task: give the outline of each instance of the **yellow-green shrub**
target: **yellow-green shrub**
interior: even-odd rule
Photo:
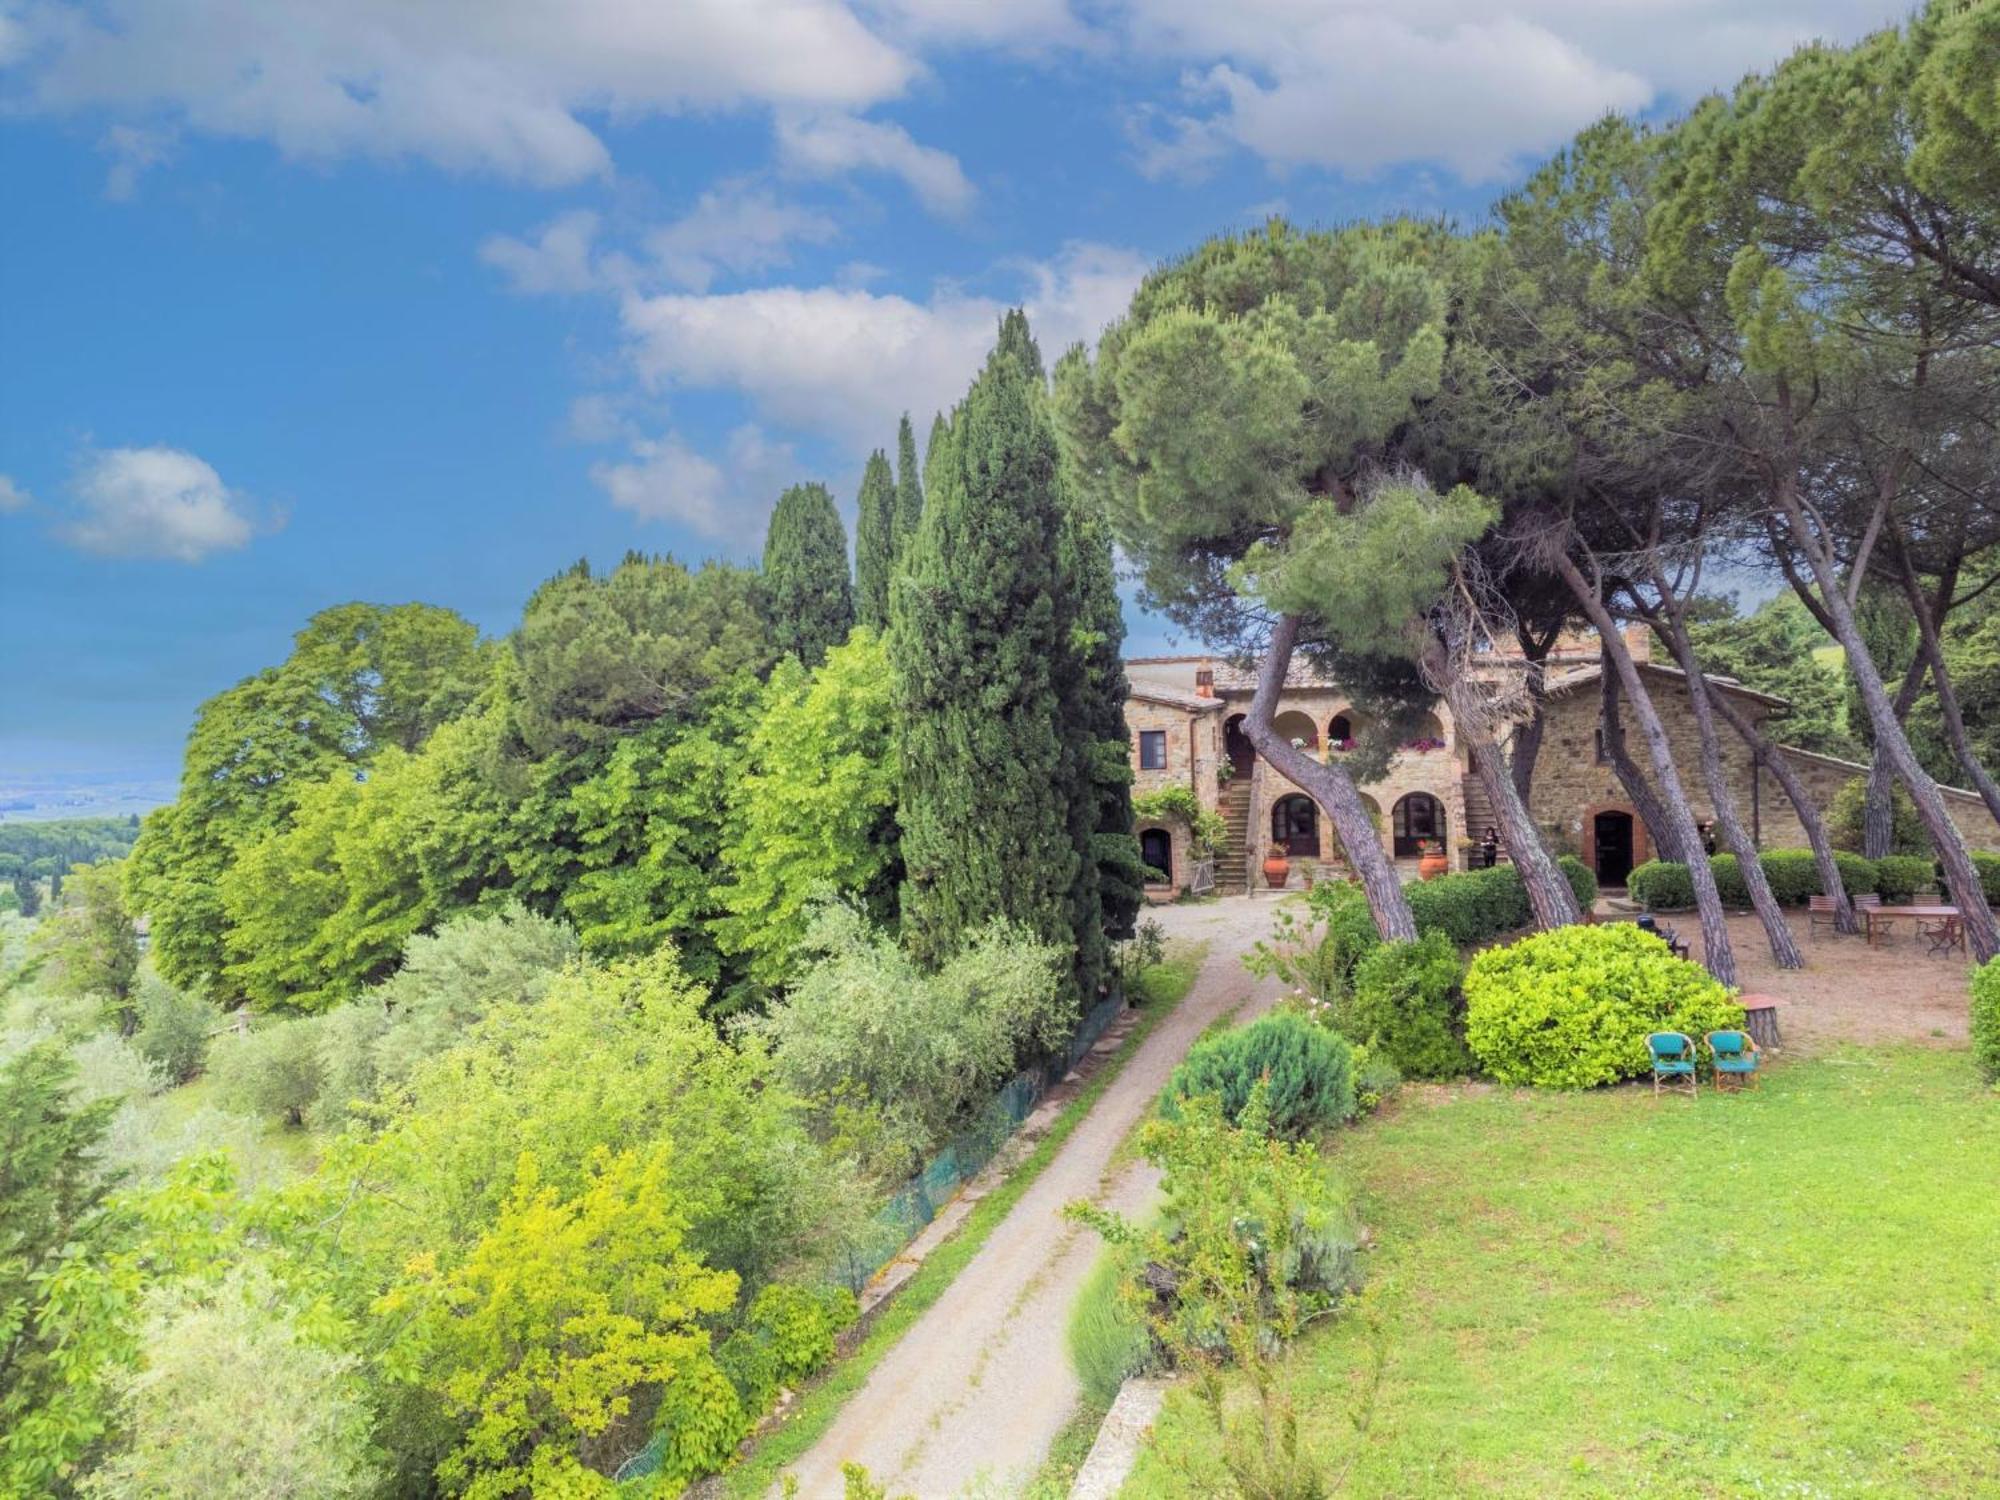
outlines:
[[[2000,958],[1986,963],[1974,971],[1971,987],[1971,1036],[1975,1058],[1983,1077],[1989,1082],[2000,1082]]]
[[[1537,934],[1506,947],[1487,950],[1474,958],[1465,980],[1467,1043],[1486,1071],[1503,1083],[1583,1088],[1642,1074],[1650,1066],[1644,1038],[1650,1032],[1674,1030],[1699,1038],[1706,1031],[1741,1026],[1744,1013],[1728,990],[1695,964],[1675,958],[1661,939],[1627,923],[1591,927],[1574,926]]]

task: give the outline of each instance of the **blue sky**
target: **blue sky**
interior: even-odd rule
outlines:
[[[0,170],[10,209],[0,252],[0,588],[10,629],[0,660],[0,782],[54,776],[170,777],[198,701],[281,656],[310,612],[347,599],[435,601],[503,633],[536,581],[581,555],[608,562],[628,548],[750,558],[784,484],[823,478],[850,509],[862,462],[908,407],[923,430],[964,389],[1003,307],[1024,301],[1050,356],[1115,316],[1148,264],[1274,211],[1314,224],[1401,210],[1474,217],[1531,163],[1606,109],[1663,113],[1816,35],[1845,41],[1901,14],[1872,0],[1497,0],[1017,0],[93,0],[0,0]],[[1164,645],[1156,626],[1132,619],[1134,646]]]

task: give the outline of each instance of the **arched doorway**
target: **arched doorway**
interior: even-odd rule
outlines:
[[[1172,884],[1174,871],[1171,834],[1163,828],[1149,828],[1140,833],[1139,838],[1142,862],[1152,870],[1158,872],[1160,880]]]
[[[1288,856],[1317,859],[1320,853],[1318,808],[1309,796],[1294,793],[1282,797],[1273,804],[1271,822],[1272,843],[1284,848]]]
[[[1349,748],[1355,738],[1352,716],[1344,712],[1335,715],[1331,720],[1328,727],[1328,740],[1330,747],[1337,750]]]
[[[1634,864],[1635,844],[1634,818],[1628,811],[1604,810],[1596,813],[1593,818],[1594,872],[1601,886],[1624,886]]]
[[[1254,766],[1255,758],[1255,748],[1243,730],[1244,714],[1229,716],[1224,727],[1224,750],[1235,778],[1248,778]]]
[[[1399,857],[1413,857],[1422,853],[1424,844],[1433,841],[1448,853],[1445,807],[1437,798],[1425,792],[1411,792],[1397,801],[1392,810],[1393,853]]]

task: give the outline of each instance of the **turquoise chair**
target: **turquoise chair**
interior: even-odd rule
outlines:
[[[1677,1031],[1648,1034],[1646,1040],[1652,1063],[1652,1079],[1656,1095],[1664,1089],[1684,1090],[1692,1097],[1697,1093],[1696,1059],[1695,1043],[1686,1035]]]
[[[1760,1087],[1759,1056],[1755,1041],[1746,1032],[1735,1030],[1709,1032],[1705,1039],[1711,1051],[1714,1065],[1714,1084],[1718,1091],[1728,1088]]]

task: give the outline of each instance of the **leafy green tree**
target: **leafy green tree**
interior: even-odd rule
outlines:
[[[814,899],[833,893],[852,899],[878,921],[892,916],[900,870],[896,834],[897,741],[892,688],[883,643],[864,625],[810,676],[793,661],[781,662],[770,679],[744,746],[746,765],[734,792],[729,835],[720,860],[729,880],[716,895],[728,914],[716,923],[716,937],[725,951],[745,958],[750,979],[765,988],[782,987],[790,977]]]
[[[217,1285],[167,1285],[147,1298],[140,1339],[144,1362],[114,1381],[122,1440],[110,1459],[87,1477],[81,1491],[95,1500],[207,1500],[224,1494],[362,1497],[375,1493],[367,1396],[355,1356],[338,1347],[344,1328],[321,1307],[301,1307],[261,1264],[235,1266]]]
[[[459,1264],[448,1269],[422,1255],[379,1305],[385,1316],[415,1320],[411,1351],[397,1374],[426,1385],[468,1422],[463,1436],[437,1469],[448,1493],[474,1500],[501,1500],[522,1494],[581,1497],[614,1493],[602,1440],[631,1411],[636,1394],[646,1387],[671,1386],[707,1359],[710,1337],[705,1325],[733,1306],[739,1284],[734,1273],[708,1268],[687,1246],[688,1225],[671,1192],[670,1146],[663,1141],[645,1152],[595,1152],[574,1194],[543,1181],[533,1153],[523,1150],[497,1219]]]
[[[872,1154],[887,1176],[899,1175],[985,1104],[1026,1055],[1059,1044],[1078,1013],[1067,983],[1067,952],[999,921],[970,935],[962,951],[929,975],[852,906],[834,903],[814,909],[801,950],[809,960],[784,1000],[741,1026],[770,1046],[775,1067],[795,1092],[831,1114],[851,1104],[874,1112],[884,1131]]]
[[[1690,629],[1695,648],[1711,674],[1730,677],[1754,689],[1783,697],[1792,705],[1779,730],[1783,743],[1824,755],[1853,759],[1861,750],[1847,732],[1842,673],[1816,655],[1835,644],[1794,595],[1786,592],[1769,600],[1747,616],[1726,607]]]
[[[495,652],[479,643],[477,628],[451,610],[419,603],[391,606],[350,603],[319,612],[298,634],[284,670],[301,675],[327,705],[342,730],[351,759],[365,760],[389,745],[414,753],[438,726],[469,708],[491,676]]]
[[[796,654],[808,669],[817,667],[829,649],[845,640],[856,619],[845,533],[831,495],[824,485],[812,483],[789,487],[780,498],[770,520],[762,561],[762,577],[776,650]]]
[[[137,1197],[116,1198],[100,1157],[108,1124],[120,1105],[115,1097],[76,1103],[77,1068],[60,1044],[48,1041],[0,1062],[0,1495],[70,1495],[81,1465],[111,1433],[114,1414],[109,1379],[137,1358],[137,1302],[149,1287],[213,1262],[219,1253],[216,1214],[226,1200],[227,1176],[212,1159],[183,1163],[160,1188]]]
[[[866,462],[860,487],[855,538],[855,612],[858,623],[880,632],[888,621],[890,579],[896,562],[897,493],[886,455],[877,449]]]
[[[718,869],[734,786],[743,772],[743,746],[755,700],[755,683],[741,677],[707,695],[705,709],[693,724],[664,723],[619,742],[601,769],[570,791],[564,812],[564,841],[574,846],[560,888],[560,909],[575,925],[585,950],[598,955],[640,954],[667,942],[675,944],[689,972],[705,984],[718,984],[724,971],[709,925],[718,914]]]
[[[438,811],[420,773],[423,758],[391,748],[379,757],[366,781],[340,771],[303,792],[291,826],[241,847],[219,884],[227,922],[226,980],[260,1009],[322,1010],[345,1000],[391,971],[407,939],[437,918],[437,906],[427,897],[413,847],[416,831]]]
[[[300,631],[288,659],[209,699],[199,710],[186,748],[178,800],[147,816],[127,869],[127,901],[133,911],[151,917],[155,961],[162,974],[176,984],[193,987],[222,974],[228,962],[227,918],[219,887],[239,848],[287,827],[303,793],[339,768],[365,768],[382,749],[416,750],[439,725],[470,704],[492,674],[494,656],[479,645],[475,628],[450,611],[424,605],[383,606],[352,604],[322,611]]]
[[[923,967],[936,968],[988,920],[1007,917],[1043,940],[1075,943],[1072,894],[1082,860],[1072,830],[1061,699],[1062,660],[1069,646],[1057,561],[1064,515],[1055,438],[1024,318],[1016,311],[1003,322],[1000,340],[930,458],[924,520],[896,586],[889,651],[902,730],[900,822],[906,875],[901,900],[904,938]]]
[[[705,692],[741,672],[762,672],[776,656],[756,574],[712,561],[691,572],[673,559],[632,554],[601,579],[581,563],[543,584],[529,601],[514,640],[518,729],[527,748],[535,757],[605,746],[663,717],[683,723],[698,715]]]
[[[59,993],[101,996],[123,1029],[129,1030],[132,1019],[131,1006],[139,965],[139,949],[133,921],[123,899],[123,862],[113,860],[73,867],[56,908],[42,921],[36,943],[47,958],[47,975]]]

